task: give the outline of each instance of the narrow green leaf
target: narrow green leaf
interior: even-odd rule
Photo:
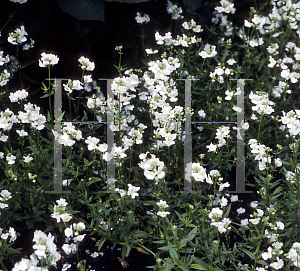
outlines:
[[[174,263],[178,263],[179,259],[179,257],[175,249],[174,248],[170,248],[169,252],[171,257],[172,257],[172,259]]]
[[[201,265],[197,264],[191,264],[190,267],[191,268],[199,270],[210,270],[206,268]]]
[[[251,259],[255,259],[255,257],[253,253],[248,250],[247,250],[243,248],[240,249],[247,254]]]

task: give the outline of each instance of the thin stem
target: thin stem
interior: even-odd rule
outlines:
[[[53,126],[52,110],[51,95],[51,86],[50,77],[51,79],[50,72],[50,65],[48,65],[48,78],[49,82],[48,91],[49,91],[48,93],[49,97],[48,95],[49,105],[50,112],[51,122],[51,130]]]
[[[259,142],[260,134],[261,126],[263,118],[263,111],[261,114],[259,128],[258,133],[258,137],[257,141]]]

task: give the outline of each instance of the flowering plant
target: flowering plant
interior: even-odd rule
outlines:
[[[25,231],[32,228],[36,222],[45,221],[46,231],[36,230],[33,236],[33,254],[14,263],[12,270],[48,270],[55,268],[66,270],[73,266],[61,256],[70,259],[77,254],[72,265],[82,269],[99,259],[104,243],[108,240],[121,247],[120,258],[122,263],[134,248],[153,257],[152,270],[296,270],[300,269],[299,218],[300,190],[298,157],[299,151],[300,115],[298,93],[299,66],[300,4],[295,1],[270,1],[250,8],[249,17],[239,26],[233,26],[233,16],[239,8],[233,1],[222,0],[213,8],[212,27],[209,31],[194,18],[181,22],[182,28],[177,32],[179,23],[186,13],[177,4],[167,1],[166,10],[177,25],[164,33],[156,30],[153,38],[156,48],[144,48],[143,24],[149,22],[150,17],[137,12],[136,23],[141,24],[146,66],[142,69],[126,69],[122,64],[123,46],[116,46],[119,55],[118,76],[110,81],[106,91],[100,88],[89,72],[93,72],[97,64],[83,55],[78,59],[81,75],[78,79],[67,79],[59,85],[51,79],[54,65],[59,65],[60,59],[56,54],[42,52],[38,67],[47,67],[49,83],[42,83],[43,98],[48,98],[48,110],[30,102],[33,94],[25,88],[16,91],[9,88],[11,78],[24,68],[18,58],[18,49],[28,34],[23,26],[8,34],[7,41],[16,47],[16,58],[0,51],[0,85],[3,92],[3,104],[0,113],[0,167],[3,174],[0,180],[0,235],[0,260],[2,269],[7,270],[6,263],[20,250],[11,247],[18,236],[17,231]],[[82,256],[80,249],[91,234],[98,238],[96,249]],[[58,88],[65,90],[60,93],[65,102],[61,114],[52,115],[52,108],[56,106]],[[240,157],[240,142],[246,152]],[[236,170],[244,163],[244,172]],[[239,118],[244,109],[244,119]],[[27,1],[12,1],[21,4]],[[78,111],[81,105],[85,111]],[[241,85],[235,80],[243,80]]]

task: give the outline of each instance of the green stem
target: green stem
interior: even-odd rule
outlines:
[[[80,100],[82,92],[82,90],[80,90],[79,93],[78,103],[77,107],[77,111],[75,121],[77,121],[77,119],[79,111]],[[82,72],[81,81],[83,84],[84,69]]]
[[[259,128],[258,133],[258,137],[257,141],[259,142],[260,134],[261,126],[264,115],[263,117],[263,111],[261,114]]]
[[[142,41],[142,46],[145,58],[146,62],[148,62],[148,61],[145,49],[144,42],[144,38],[145,36],[143,30],[143,23],[142,26],[142,37],[141,35]]]
[[[51,121],[51,130],[53,127],[53,121],[52,110],[51,95],[51,91],[52,93],[51,89],[50,72],[50,65],[48,65],[48,81],[49,79],[48,94],[49,106]],[[58,117],[60,117],[59,115]]]

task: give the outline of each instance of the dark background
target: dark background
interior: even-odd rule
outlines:
[[[144,57],[141,40],[141,25],[136,23],[135,18],[137,12],[150,15],[150,23],[144,24],[145,42],[145,48],[157,48],[154,35],[157,30],[163,35],[168,32],[171,21],[171,17],[166,11],[167,0],[151,0],[144,3],[132,4],[113,2],[105,2],[105,22],[93,20],[80,20],[64,12],[55,0],[29,0],[24,4],[18,4],[18,10],[12,21],[8,23],[2,32],[1,41],[5,40],[0,46],[0,50],[15,55],[16,50],[15,46],[7,42],[8,34],[23,25],[28,34],[26,43],[32,38],[35,42],[34,48],[27,51],[20,51],[20,59],[23,63],[35,60],[37,61],[26,70],[29,77],[35,79],[46,78],[47,70],[38,66],[38,60],[43,52],[56,54],[60,59],[59,63],[52,68],[54,76],[64,78],[75,78],[80,79],[81,70],[78,66],[78,58],[83,55],[96,63],[96,67],[93,73],[93,78],[113,78],[119,75],[113,64],[118,65],[118,55],[114,48],[119,45],[124,45],[123,64],[127,64],[128,68],[137,68],[142,66],[140,59]],[[194,14],[184,14],[200,23],[210,24],[210,18],[209,11],[213,10],[208,7],[206,1],[194,1],[199,3],[199,7]],[[1,0],[0,9],[1,13],[0,20],[0,28],[4,25],[10,13],[14,12],[16,5],[8,0]],[[177,1],[178,5],[183,8],[183,1]],[[173,28],[177,21],[173,21]]]

